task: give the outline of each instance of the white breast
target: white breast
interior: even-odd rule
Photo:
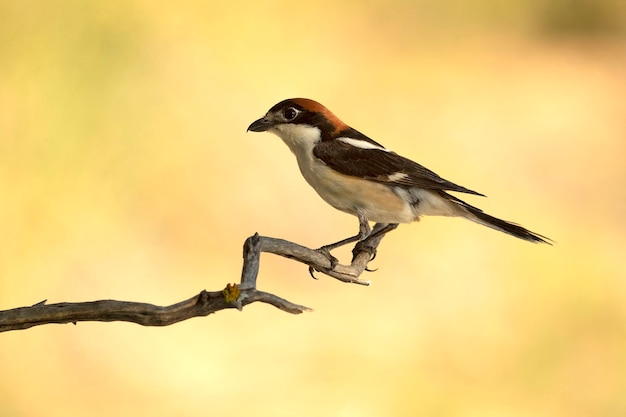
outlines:
[[[361,214],[371,221],[385,223],[408,223],[416,220],[415,210],[406,199],[393,188],[383,184],[349,176],[336,172],[313,155],[313,148],[319,141],[321,136],[318,127],[285,124],[276,126],[273,130],[287,145],[295,155],[301,172],[305,179],[326,202],[337,209],[355,215]]]

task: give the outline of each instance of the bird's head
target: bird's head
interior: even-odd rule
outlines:
[[[281,101],[272,107],[265,116],[255,121],[248,127],[247,131],[259,132],[268,131],[277,135],[290,146],[304,144],[301,142],[315,143],[334,139],[349,127],[325,107],[316,101],[304,98],[294,98]]]

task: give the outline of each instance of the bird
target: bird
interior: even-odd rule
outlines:
[[[322,104],[308,98],[292,98],[281,101],[270,108],[265,115],[249,125],[247,132],[269,132],[279,136],[295,156],[302,176],[324,201],[336,209],[357,217],[359,221],[359,233],[318,249],[329,257],[331,264],[337,260],[329,252],[335,248],[354,242],[361,244],[396,228],[399,224],[419,221],[422,216],[442,216],[461,217],[529,242],[551,244],[550,239],[514,223],[494,217],[454,196],[450,192],[479,196],[485,195],[447,180],[423,166],[390,150],[342,121]],[[368,222],[376,222],[373,230]]]

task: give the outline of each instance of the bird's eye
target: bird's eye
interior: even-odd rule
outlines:
[[[283,112],[283,116],[287,121],[291,121],[295,119],[299,112],[298,110],[292,107],[287,107]]]

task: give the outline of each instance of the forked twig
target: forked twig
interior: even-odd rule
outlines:
[[[206,316],[220,310],[231,308],[241,309],[250,303],[259,302],[270,304],[283,311],[294,314],[312,310],[307,307],[292,303],[275,295],[257,289],[257,280],[260,264],[260,255],[264,252],[271,253],[303,263],[315,270],[344,282],[369,285],[368,281],[360,280],[359,276],[367,269],[367,265],[383,236],[379,236],[369,242],[365,250],[355,249],[354,257],[350,265],[337,264],[332,269],[330,260],[320,252],[282,239],[260,236],[256,234],[245,240],[243,255],[244,259],[240,284],[228,284],[224,290],[211,292],[203,291],[188,299],[169,306],[158,306],[146,303],[106,300],[87,302],[46,304],[45,300],[30,306],[0,311],[0,332],[25,329],[36,326],[52,323],[76,323],[82,321],[123,321],[136,323],[145,326],[167,326],[194,317]]]

